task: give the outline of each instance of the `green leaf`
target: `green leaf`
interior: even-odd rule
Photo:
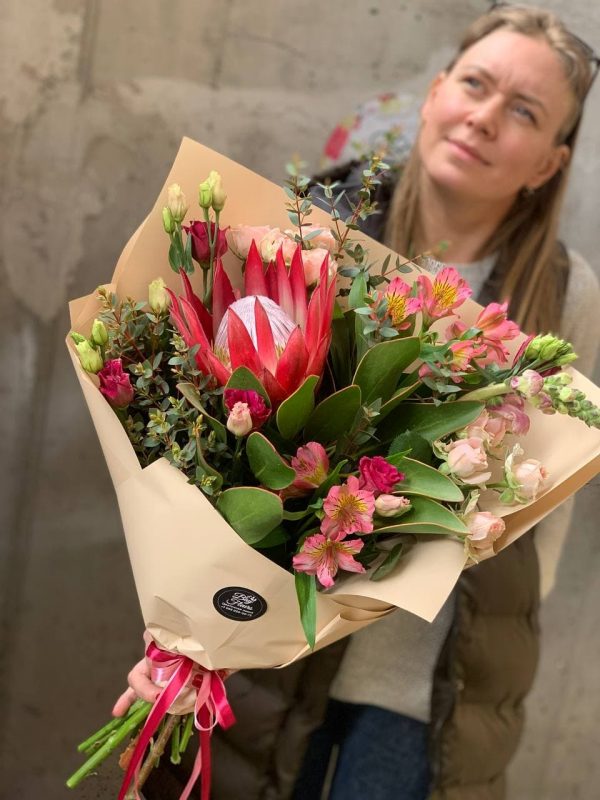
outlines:
[[[324,399],[312,412],[307,422],[305,429],[306,441],[314,441],[325,443],[333,441],[351,430],[356,416],[361,406],[361,389],[355,385],[350,385]]]
[[[402,494],[411,495],[422,495],[429,498],[448,502],[459,503],[464,499],[461,489],[449,478],[441,473],[435,468],[422,463],[417,460],[400,455],[389,455],[385,459],[405,474],[405,480],[398,486]]]
[[[210,415],[205,409],[202,404],[200,394],[196,388],[192,383],[185,382],[177,383],[177,388],[189,403],[202,413],[205,421],[215,433],[218,440],[222,442],[227,442],[227,429],[220,421]]]
[[[467,527],[452,511],[433,500],[418,496],[411,497],[412,508],[395,523],[377,529],[378,535],[397,532],[401,533],[457,535],[464,536],[469,532]]]
[[[353,382],[361,388],[362,394],[362,402],[367,404],[379,398],[385,402],[390,399],[404,370],[418,357],[420,349],[420,341],[418,337],[410,337],[402,339],[395,339],[377,344],[369,349],[361,360],[356,370]]]
[[[394,392],[394,393],[388,401],[383,403],[380,409],[379,416],[375,421],[376,425],[380,424],[386,416],[398,406],[405,399],[413,394],[420,385],[422,381],[418,380],[408,385],[403,387]]]
[[[278,490],[284,489],[292,483],[296,476],[295,471],[284,461],[270,441],[261,432],[252,432],[246,441],[246,452],[251,470],[261,485],[271,489]]]
[[[295,585],[300,611],[301,620],[307,642],[310,648],[314,649],[316,637],[316,579],[314,575],[309,575],[302,572],[295,572]]]
[[[348,306],[352,309],[361,307],[365,305],[365,296],[367,293],[367,283],[364,274],[360,274],[353,279],[350,292],[348,299]]]
[[[235,487],[225,490],[219,497],[217,501],[217,509],[231,526],[247,544],[253,545],[265,538],[270,532],[282,522],[283,512],[283,504],[279,497],[274,493],[258,487]]]
[[[265,549],[275,547],[286,542],[288,538],[288,536],[284,527],[280,525],[275,528],[269,533],[259,542],[258,542],[253,546],[257,549]]]
[[[287,439],[293,439],[304,426],[315,406],[314,391],[319,379],[318,376],[312,375],[307,377],[300,387],[279,406],[276,416],[277,427],[282,436]]]
[[[431,403],[406,403],[401,405],[393,415],[389,415],[378,428],[378,434],[383,441],[388,441],[407,430],[417,432],[428,441],[432,442],[467,426],[478,417],[483,408],[483,404],[470,401],[459,401],[435,405]]]
[[[405,453],[409,454],[413,459],[426,464],[431,464],[433,460],[433,456],[431,444],[423,437],[416,432],[405,431],[404,433],[400,434],[393,439],[390,445],[388,454]]]
[[[410,543],[403,541],[394,546],[383,561],[370,575],[370,580],[374,581],[378,581],[384,578],[392,572],[402,557],[405,556],[410,549]]]
[[[241,366],[234,371],[226,384],[225,389],[234,389],[251,390],[257,392],[265,401],[266,405],[270,408],[271,404],[266,390],[258,379],[248,368]]]

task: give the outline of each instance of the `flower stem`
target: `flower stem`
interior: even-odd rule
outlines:
[[[505,383],[499,383],[482,387],[467,393],[460,398],[460,401],[477,401],[490,399],[494,397],[504,395],[511,392],[511,387],[506,385]]]
[[[73,788],[79,784],[84,778],[107,758],[114,749],[116,749],[125,738],[130,735],[141,725],[148,715],[152,705],[151,703],[144,703],[141,707],[129,717],[122,721],[122,725],[111,733],[109,737],[99,749],[67,780],[66,784],[68,788]]]
[[[178,724],[181,717],[177,715],[167,715],[168,717],[163,726],[140,770],[136,786],[137,789],[141,789],[149,776],[157,761],[163,753],[167,743],[176,725]],[[132,800],[137,796],[132,790],[131,796]],[[129,793],[126,799],[129,800]]]
[[[111,732],[118,728],[140,708],[144,705],[144,701],[137,699],[130,707],[125,717],[118,717],[113,719],[83,742],[77,746],[78,752],[88,752],[100,743],[107,739]]]

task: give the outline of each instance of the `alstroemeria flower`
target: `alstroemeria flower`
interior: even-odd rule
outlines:
[[[359,460],[359,488],[372,492],[376,495],[380,493],[391,493],[397,484],[405,479],[405,475],[383,457],[379,456],[370,457],[364,456]]]
[[[364,567],[352,557],[363,549],[364,543],[360,538],[342,541],[330,539],[320,532],[306,538],[302,545],[300,552],[293,557],[293,568],[297,571],[315,575],[325,589],[333,586],[335,577],[339,569],[359,573],[366,572]]]
[[[321,376],[331,339],[331,323],[335,298],[335,282],[330,275],[328,260],[321,265],[320,279],[308,302],[303,270],[301,248],[297,247],[288,272],[281,251],[265,272],[256,244],[251,242],[244,275],[244,297],[237,300],[229,279],[220,261],[216,260],[213,285],[212,316],[193,292],[185,275],[181,273],[187,297],[178,298],[171,292],[171,315],[188,348],[197,345],[196,362],[203,374],[212,375],[220,385],[226,384],[233,371],[242,365],[250,370],[264,386],[274,410],[311,375]]]
[[[321,444],[316,442],[308,442],[306,445],[299,447],[295,455],[291,460],[291,467],[296,471],[296,477],[291,486],[301,492],[310,491],[319,487],[324,481],[327,476],[329,468],[329,459],[325,450]]]
[[[200,264],[207,264],[210,260],[210,249],[208,239],[208,230],[206,222],[198,221],[191,221],[189,226],[182,226],[186,233],[192,237],[192,256],[194,260]],[[214,254],[215,258],[220,258],[228,251],[228,246],[226,234],[226,230],[219,228],[218,231]],[[215,222],[210,222],[211,237],[215,235]]]
[[[421,310],[422,302],[420,298],[410,296],[412,288],[399,277],[395,277],[389,284],[383,295],[387,302],[389,319],[393,327],[398,330],[404,330],[410,327],[411,323],[410,317],[414,315]]]
[[[226,408],[232,412],[236,405],[242,403],[246,405],[250,414],[252,423],[251,428],[255,430],[261,427],[269,417],[271,413],[262,396],[253,390],[231,389],[225,389],[224,394],[224,401]]]
[[[370,533],[373,529],[373,515],[375,507],[374,492],[360,489],[358,477],[349,476],[345,484],[332,486],[329,491],[323,505],[325,516],[321,523],[321,532],[332,539],[339,540],[354,532]]]
[[[432,280],[429,276],[422,274],[416,279],[419,289],[418,297],[421,301],[424,325],[428,325],[433,321],[448,316],[468,298],[472,295],[472,291],[468,284],[453,267],[444,267]]]
[[[468,372],[473,370],[471,362],[486,352],[486,348],[484,345],[472,340],[458,340],[449,345],[448,349],[451,356],[451,360],[447,366],[454,372]],[[455,382],[460,381],[460,376],[456,376]]]
[[[134,396],[134,389],[131,383],[129,374],[123,371],[121,358],[107,361],[101,370],[97,373],[100,381],[99,389],[113,408],[123,408],[130,404]]]

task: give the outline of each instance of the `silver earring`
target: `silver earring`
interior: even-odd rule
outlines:
[[[535,188],[524,186],[521,191],[524,198],[530,198],[535,194],[536,190]]]

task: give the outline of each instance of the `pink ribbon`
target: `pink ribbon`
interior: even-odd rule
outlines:
[[[123,800],[133,779],[135,795],[139,800],[137,789],[138,775],[146,748],[160,723],[182,692],[191,687],[197,690],[194,711],[194,724],[199,732],[200,745],[191,775],[179,800],[187,800],[202,772],[201,800],[209,800],[211,781],[211,760],[210,739],[213,730],[217,724],[226,729],[235,723],[235,718],[227,699],[224,683],[225,672],[204,669],[186,656],[163,650],[152,641],[147,647],[146,656],[151,662],[151,679],[156,682],[166,682],[147,718],[141,731],[119,792],[118,800]]]

